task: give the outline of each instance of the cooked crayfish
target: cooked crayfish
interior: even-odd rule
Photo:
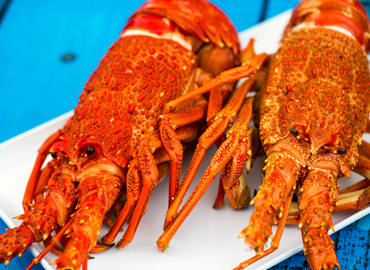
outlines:
[[[249,201],[249,192],[243,172],[245,163],[248,170],[258,152],[259,141],[254,128],[248,128],[253,112],[259,128],[259,137],[267,155],[264,180],[257,195],[250,203],[256,205],[248,226],[238,236],[245,237],[246,245],[257,252],[256,256],[240,264],[236,269],[242,269],[277,249],[286,223],[299,223],[304,244],[304,253],[311,269],[332,269],[339,265],[328,230],[333,229],[332,212],[364,208],[369,204],[370,178],[370,144],[362,141],[362,132],[369,131],[370,83],[367,53],[370,49],[370,26],[365,9],[359,1],[304,0],[295,8],[277,53],[270,56],[265,54],[255,55],[252,49],[247,49],[250,59],[240,67],[224,72],[212,81],[181,99],[206,92],[223,83],[249,77],[236,91],[212,124],[200,138],[199,147],[204,143],[204,138],[216,140],[236,118],[232,128],[227,132],[228,138],[222,143],[200,181],[183,208],[177,213],[182,197],[178,196],[166,215],[166,229],[157,242],[159,250],[164,250],[178,229],[214,179],[216,174],[221,171],[222,186],[232,207],[236,208],[245,207]],[[338,178],[349,176],[351,169],[367,179],[339,192]],[[182,182],[191,182],[197,168],[189,168]],[[292,198],[296,192],[299,207],[293,207],[290,213]],[[270,249],[263,250],[269,236],[273,237]],[[165,112],[171,111],[171,104],[179,104],[175,100],[168,103]],[[247,93],[255,90],[257,95],[243,99]],[[272,232],[272,225],[279,223],[274,238]],[[216,201],[216,206],[222,203],[223,191]],[[202,159],[195,155],[191,163],[196,164]],[[182,195],[182,189],[186,191],[186,186],[177,192]]]
[[[0,236],[0,261],[6,264],[16,255],[21,255],[34,242],[44,241],[48,248],[31,264],[37,263],[47,251],[53,250],[62,257],[54,261],[59,269],[79,269],[82,265],[86,268],[89,251],[99,252],[109,248],[126,220],[130,219],[128,227],[117,247],[121,249],[131,242],[146,208],[154,187],[170,171],[169,206],[178,188],[182,164],[183,148],[195,140],[204,128],[204,118],[212,119],[233,88],[231,84],[220,88],[211,93],[208,101],[200,94],[170,114],[162,114],[166,103],[194,90],[197,85],[202,85],[221,72],[238,64],[239,43],[236,30],[225,14],[210,2],[196,0],[178,1],[150,0],[131,16],[119,39],[111,47],[85,85],[74,114],[63,128],[51,136],[41,147],[24,195],[23,205],[25,213],[17,218],[24,220],[21,225]],[[96,243],[106,213],[114,204],[119,215],[100,245]],[[54,159],[40,170],[49,151]],[[121,210],[120,192],[124,192],[127,199]],[[55,246],[60,240],[63,250]],[[53,230],[58,234],[51,238]]]

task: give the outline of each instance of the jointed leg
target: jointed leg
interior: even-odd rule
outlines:
[[[136,160],[131,161],[128,167],[128,171],[126,179],[127,199],[125,205],[119,214],[115,222],[107,234],[103,239],[104,244],[109,245],[113,243],[120,230],[135,208],[141,192],[143,184],[143,180],[140,171],[140,167],[138,161]],[[151,151],[155,151],[153,157],[157,166],[158,174],[156,185],[165,177],[169,169],[169,164],[170,158],[162,145],[159,134],[151,134],[149,141],[146,145],[151,147]],[[192,124],[176,129],[176,137],[182,141],[193,141],[197,133],[197,128]],[[187,147],[185,142],[183,148]],[[143,138],[144,143],[147,138]],[[133,237],[133,235],[129,237]]]
[[[205,99],[201,96],[196,96],[194,105],[189,107],[182,108],[170,113],[161,116],[160,131],[161,139],[166,150],[171,159],[170,178],[169,208],[172,204],[179,185],[181,174],[183,151],[180,141],[176,139],[175,132],[174,130],[179,127],[192,123],[201,121],[205,116],[205,111],[203,111],[207,106]],[[222,108],[223,98],[222,90],[230,93],[232,88],[232,84],[229,84],[221,86],[215,88],[210,91],[208,108],[207,111],[207,122],[210,122]],[[213,78],[211,74],[205,72],[199,68],[196,75],[196,83],[201,86],[206,84]],[[223,86],[226,89],[222,89]]]
[[[124,206],[115,222],[109,231],[104,237],[103,240],[104,244],[109,245],[113,243],[115,238],[126,221],[129,216],[132,212],[136,205],[142,186],[142,180],[139,173],[139,164],[134,160],[130,162],[128,171],[126,179],[127,195],[127,200]]]
[[[354,167],[354,171],[367,178],[368,179],[370,179],[370,144],[365,141],[363,141],[361,145],[359,147],[359,158],[355,168]]]
[[[158,174],[156,163],[151,151],[146,142],[142,141],[139,148],[138,157],[138,162],[143,182],[143,186],[138,199],[135,209],[133,213],[128,227],[121,241],[117,244],[117,248],[123,248],[131,242],[133,238],[139,223],[146,210],[150,197],[156,184],[157,184]]]
[[[32,203],[32,202],[36,187],[38,179],[40,174],[40,170],[46,158],[49,153],[49,150],[54,143],[58,140],[62,133],[62,132],[63,131],[59,130],[58,131],[50,136],[44,143],[38,151],[38,155],[34,166],[29,179],[27,185],[24,196],[22,202],[25,213],[29,212],[32,208],[28,205]]]
[[[223,72],[218,76],[201,87],[197,89],[166,104],[163,114],[168,113],[172,111],[185,102],[192,99],[197,96],[205,93],[225,83],[234,82],[240,79],[249,77],[254,75],[260,68],[263,65],[269,60],[269,56],[263,53],[254,57],[250,62],[244,62],[242,66]]]
[[[239,264],[240,265],[232,270],[240,270],[245,268],[251,264],[268,255],[278,249],[279,245],[285,226],[289,211],[294,191],[295,190],[291,190],[289,195],[285,203],[284,208],[277,230],[273,239],[271,243],[271,247],[268,249],[264,251],[259,253],[255,256]],[[240,236],[238,237],[244,237],[242,236],[244,235]]]
[[[55,178],[59,177],[59,172],[56,171],[60,169],[61,164],[60,160],[56,159],[53,159],[53,160],[49,162],[41,172],[40,176],[37,182],[36,189],[34,194],[34,198],[35,202],[39,202],[43,200],[44,198],[45,187],[47,186],[50,181],[51,178]]]
[[[235,92],[225,107],[216,117],[214,121],[200,137],[190,164],[182,181],[174,202],[166,213],[164,228],[168,227],[176,216],[182,201],[203,159],[208,148],[219,139],[226,130],[233,122],[243,102],[244,98],[249,91],[253,91],[259,85],[253,78],[245,81]],[[250,115],[248,122],[249,124]]]
[[[247,127],[251,117],[250,113],[251,113],[253,98],[248,98],[241,109],[237,120],[233,128],[228,132],[229,138],[222,144],[213,158],[210,165],[195,189],[175,219],[166,229],[157,242],[159,250],[164,250],[178,229],[200,199],[211,183],[216,175],[227,163],[234,155],[236,153],[241,153],[236,158],[238,164],[237,167],[237,174],[241,174],[240,165],[243,169],[245,159],[249,158],[251,154],[249,134],[248,130],[244,128],[244,124],[247,123],[246,127]],[[211,126],[217,123],[217,119]]]
[[[124,207],[120,212],[116,220],[111,227],[110,231],[104,236],[103,240],[104,244],[108,245],[112,243],[120,230],[132,212],[136,205],[142,186],[142,180],[140,176],[138,165],[136,161],[132,161],[129,166],[129,170],[127,176],[127,200]],[[158,165],[158,183],[164,178],[169,170],[169,166],[167,162]]]
[[[223,206],[224,202],[225,191],[223,185],[222,177],[220,177],[218,191],[213,208],[215,209],[219,209]],[[216,139],[215,145],[216,145],[218,149],[226,139],[226,137],[223,133],[221,136],[217,141]],[[222,176],[222,173],[221,174]]]
[[[178,188],[181,176],[181,172],[183,155],[183,149],[180,140],[176,134],[175,129],[186,126],[192,123],[198,122],[205,118],[206,110],[206,101],[202,98],[193,106],[187,107],[166,115],[161,115],[160,130],[161,141],[168,154],[170,158],[170,179],[169,202],[170,207],[172,203]],[[183,139],[191,140],[195,138],[197,132],[195,131],[190,134],[190,138],[185,138]]]

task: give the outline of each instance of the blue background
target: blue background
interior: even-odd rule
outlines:
[[[134,0],[129,1],[117,0],[94,1],[90,0],[68,1],[48,1],[0,0],[0,143],[73,109],[76,105],[84,84],[108,48],[117,38],[129,15],[141,5],[142,1]],[[239,32],[272,17],[295,6],[298,0],[257,0],[253,1],[231,0],[214,0],[213,2],[222,8],[234,22]],[[332,236],[335,241],[337,253],[342,269],[366,269],[368,262],[369,231],[370,217],[364,217],[359,221],[343,229]],[[301,252],[271,269],[306,269],[307,265]],[[23,269],[32,259],[26,253],[20,260],[16,259],[6,269]],[[70,61],[61,60],[67,56],[73,56]],[[367,10],[370,11],[370,4],[365,3]],[[33,269],[43,269],[40,265]],[[1,229],[5,224],[0,224]],[[0,269],[5,267],[1,264]]]

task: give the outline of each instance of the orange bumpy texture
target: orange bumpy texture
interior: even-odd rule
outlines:
[[[370,88],[366,54],[358,43],[350,37],[329,29],[315,28],[299,30],[284,37],[280,48],[271,64],[268,78],[262,98],[260,130],[262,143],[269,137],[269,143],[264,145],[266,152],[273,145],[287,135],[292,126],[296,126],[305,135],[300,139],[303,144],[306,137],[311,141],[312,149],[317,151],[321,147],[331,142],[337,134],[340,147],[346,147],[348,154],[339,156],[339,163],[341,167],[341,172],[345,173],[354,168],[357,161],[358,153],[357,148],[366,127],[368,117]]]

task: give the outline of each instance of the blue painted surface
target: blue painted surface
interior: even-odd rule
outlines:
[[[358,227],[358,228],[366,231],[370,231],[370,215],[366,216],[359,220],[353,223],[354,226]]]
[[[55,1],[40,0],[36,6],[32,1],[12,0],[1,24],[0,39],[0,89],[1,93],[0,106],[0,142],[19,134],[73,109],[76,105],[84,84],[109,47],[117,38],[128,17],[139,7],[142,1],[131,1],[109,0],[105,1],[103,6],[101,1]],[[255,1],[248,9],[234,8],[240,5],[240,1],[230,1],[226,2],[219,0],[214,2],[229,13],[240,31],[255,25],[258,21],[261,5],[260,1]],[[68,62],[60,61],[64,54],[73,54],[75,59]]]
[[[370,232],[367,230],[363,230],[357,226],[355,226],[356,222],[355,223],[344,228],[332,235],[331,236],[335,243],[336,252],[339,262],[341,266],[341,270],[348,270],[357,269],[362,270],[367,269],[368,263],[369,262],[368,257],[368,243],[370,239]],[[302,251],[295,255],[275,266],[269,269],[272,270],[309,270],[308,265]],[[365,221],[370,219],[368,217],[364,217]]]
[[[277,15],[287,10],[295,7],[299,1],[300,0],[287,0],[283,1],[275,0],[268,0],[268,4],[266,14],[266,19],[268,19]]]
[[[107,0],[103,2],[95,0],[85,1],[53,1],[41,0],[36,3],[31,1],[12,0],[3,17],[0,26],[0,142],[8,139],[58,116],[74,108],[84,84],[108,48],[118,36],[129,15],[138,8],[143,1],[133,0],[129,1],[115,0]],[[331,236],[336,242],[338,256],[343,269],[365,269],[369,261],[368,252],[370,217],[367,216]],[[263,0],[250,1],[234,0],[214,0],[213,2],[222,8],[234,22],[238,30],[241,31],[258,23],[261,14]],[[270,18],[294,6],[298,0],[268,0],[265,18]],[[270,269],[306,269],[307,265],[301,252]],[[27,264],[21,263],[31,261],[29,253],[18,260],[10,263],[6,269],[24,269]],[[66,62],[61,60],[64,55],[73,55],[74,59]],[[366,2],[366,10],[370,12],[370,4]],[[4,4],[6,0],[0,0],[0,9]],[[4,227],[0,220],[0,228]],[[5,266],[0,265],[0,270]]]

